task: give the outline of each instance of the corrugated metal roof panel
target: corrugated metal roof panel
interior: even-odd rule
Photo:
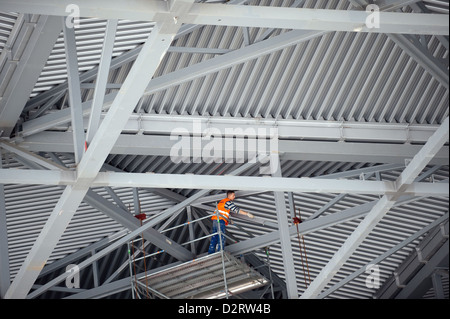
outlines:
[[[86,72],[99,64],[102,51],[106,27],[106,20],[90,18],[80,18],[79,23],[79,27],[75,29],[78,56],[79,72]],[[63,83],[67,80],[67,72],[65,60],[64,41],[62,33],[57,41],[32,93],[31,96],[35,96],[58,84]],[[149,22],[139,22],[124,20],[120,20],[117,29],[113,53],[113,57],[119,56],[125,52],[133,49],[145,42],[155,23]]]
[[[333,32],[304,43],[216,72],[143,98],[140,109],[149,113],[166,114],[198,114],[206,116],[218,116],[229,115],[238,117],[289,118],[309,120],[317,119],[371,122],[438,124],[448,115],[448,92],[427,72],[385,35],[381,34],[352,34]],[[437,48],[434,54],[437,59],[445,59],[449,52],[443,48],[435,37],[430,37],[428,46]],[[188,64],[178,65],[177,68],[188,67],[190,63],[203,61],[198,54],[182,53],[193,57]],[[434,101],[434,107],[430,109],[430,100]]]

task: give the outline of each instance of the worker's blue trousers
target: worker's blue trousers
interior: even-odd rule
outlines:
[[[225,237],[226,227],[225,222],[224,220],[220,220],[219,224],[217,220],[213,220],[213,228],[211,232],[216,233],[212,236],[209,248],[208,254],[211,254],[216,252],[216,246],[219,246],[219,250],[223,249],[220,245],[220,241],[218,231],[219,231],[218,226],[218,224],[220,225],[221,237],[221,239],[223,247],[225,246]]]

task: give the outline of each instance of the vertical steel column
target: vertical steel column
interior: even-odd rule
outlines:
[[[92,105],[91,113],[86,136],[86,143],[89,145],[95,135],[100,124],[100,119],[104,101],[104,97],[108,80],[114,45],[116,31],[118,24],[118,20],[107,20],[104,45],[98,70]]]
[[[74,146],[75,162],[79,164],[84,152],[84,146],[85,140],[82,105],[80,82],[79,76],[78,63],[77,48],[74,28],[66,26],[66,17],[62,18],[64,36],[68,81],[69,103],[71,113],[73,136]]]
[[[227,284],[226,275],[225,263],[224,258],[224,244],[225,244],[222,239],[222,233],[220,225],[219,212],[217,208],[217,202],[216,204],[216,208],[215,212],[217,217],[218,233],[221,257],[222,259],[223,274],[224,280],[224,286],[226,298],[227,300],[229,297],[228,288]]]
[[[274,192],[275,201],[277,212],[277,217],[282,251],[283,263],[285,274],[288,299],[294,299],[298,298],[296,278],[292,248],[289,232],[288,215],[286,207],[284,192]],[[282,177],[280,161],[278,154],[270,154],[270,162],[271,172],[273,177]]]

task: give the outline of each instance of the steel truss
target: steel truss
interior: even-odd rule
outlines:
[[[204,208],[201,198],[209,194],[209,190],[227,187],[250,192],[274,191],[278,211],[278,230],[228,246],[227,253],[234,255],[252,251],[281,241],[290,298],[296,298],[298,293],[289,253],[289,241],[298,232],[287,224],[287,212],[284,199],[284,192],[381,195],[381,199],[329,216],[311,219],[299,226],[299,232],[303,234],[363,216],[363,221],[320,273],[301,297],[318,297],[336,271],[355,250],[382,217],[394,206],[419,196],[435,196],[448,197],[448,184],[416,181],[419,175],[428,164],[448,165],[448,155],[438,155],[448,152],[448,118],[438,127],[431,128],[372,125],[359,130],[356,123],[342,132],[346,123],[334,123],[331,127],[323,123],[305,123],[306,127],[292,127],[290,120],[260,124],[264,127],[280,124],[283,136],[295,135],[300,138],[314,126],[318,129],[309,138],[321,137],[332,141],[397,142],[399,151],[394,160],[386,160],[387,154],[378,158],[382,163],[397,164],[407,158],[413,158],[410,162],[397,168],[403,171],[395,181],[332,178],[327,180],[315,179],[290,179],[277,174],[271,177],[136,174],[119,172],[100,172],[108,155],[124,153],[117,145],[129,138],[122,131],[168,133],[171,127],[155,128],[153,123],[165,119],[161,116],[149,116],[143,120],[131,116],[141,97],[293,45],[336,31],[390,33],[391,38],[448,89],[448,80],[442,67],[414,36],[399,35],[404,33],[441,36],[448,35],[448,17],[429,14],[387,12],[415,1],[381,1],[383,25],[378,29],[369,29],[363,26],[367,13],[355,10],[343,15],[337,10],[297,10],[293,8],[264,8],[236,5],[246,1],[232,1],[233,5],[217,5],[196,3],[192,0],[153,1],[136,1],[136,7],[124,11],[123,1],[95,1],[82,8],[86,16],[97,15],[99,4],[108,3],[100,18],[109,19],[108,45],[102,52],[102,65],[87,75],[78,75],[75,55],[71,55],[76,46],[73,32],[64,27],[61,17],[66,15],[63,0],[61,6],[54,6],[53,1],[4,0],[1,9],[40,16],[21,16],[37,28],[29,37],[30,44],[19,61],[2,56],[0,60],[9,66],[17,63],[17,76],[10,82],[0,104],[1,130],[4,136],[10,136],[22,112],[37,111],[39,115],[22,124],[14,141],[2,141],[0,147],[30,168],[29,170],[0,169],[0,184],[18,183],[65,186],[59,201],[11,285],[5,290],[8,274],[3,270],[0,279],[2,298],[35,298],[69,276],[64,273],[30,293],[36,279],[75,257],[71,255],[55,265],[45,266],[48,258],[82,201],[112,216],[129,230],[116,235],[113,241],[93,244],[100,250],[78,265],[82,269],[143,233],[146,240],[162,247],[169,239],[153,226],[175,216],[188,206]],[[252,44],[231,52],[226,51],[211,60],[151,80],[160,62],[179,32],[188,33],[191,27],[202,24],[251,27],[288,28],[293,30],[272,38]],[[150,222],[140,226],[134,224],[116,207],[89,188],[114,186],[150,188],[177,200],[177,204],[166,210]],[[66,42],[69,81],[30,101],[24,106],[40,70],[26,68],[30,64],[43,66],[61,29]],[[112,32],[115,19],[153,20],[155,25],[146,43],[141,47],[111,61]],[[101,94],[108,85],[106,75],[111,70],[133,60],[135,64],[117,93]],[[74,154],[75,169],[70,170],[33,152],[58,152],[64,143],[65,151]],[[117,280],[78,295],[95,296],[122,289],[125,281]],[[97,76],[95,87],[96,99],[82,103],[80,87]],[[175,243],[165,247],[178,261],[187,261],[193,256],[188,250]],[[67,129],[71,122],[72,134],[56,132],[54,138],[60,140],[45,148],[32,146],[47,142],[49,128]],[[68,91],[71,108],[47,114],[47,110]],[[204,189],[188,198],[172,192],[169,188]],[[309,153],[306,158],[316,158],[321,151],[308,148],[312,144],[301,144]],[[287,151],[285,159],[300,160],[304,155]],[[184,126],[190,118],[179,117],[170,120]],[[361,157],[368,147],[377,147],[369,144],[359,145],[358,153]],[[155,154],[146,155],[167,156],[167,149],[157,149]],[[0,196],[0,212],[4,211],[4,196]],[[284,143],[281,150],[292,149],[292,144]],[[141,151],[136,144],[131,146],[137,155]],[[381,138],[373,130],[388,132]],[[3,257],[8,248],[2,245],[0,253]],[[334,161],[342,156],[335,148]],[[350,1],[362,8],[365,2]],[[1,258],[2,270],[9,261]],[[235,120],[234,127],[242,125],[242,120]],[[25,94],[21,91],[23,82],[27,84]],[[90,137],[84,139],[85,126]],[[421,145],[402,145],[413,141]],[[93,251],[89,248],[75,256]],[[265,225],[265,221],[257,219],[253,221]],[[317,22],[309,24],[312,15]],[[89,114],[90,122],[82,119]],[[237,175],[249,166],[244,165]]]

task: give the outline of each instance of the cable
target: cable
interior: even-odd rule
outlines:
[[[299,217],[295,216],[293,219],[294,224],[296,225],[297,231],[297,236],[299,245],[301,260],[304,276],[305,284],[307,288],[311,282],[308,259],[307,258],[306,245],[304,239],[304,235],[300,236],[300,234],[298,226],[302,222],[300,212],[298,209],[298,213]],[[304,252],[305,257],[305,261],[304,263],[303,256],[303,250]],[[306,265],[306,272],[305,269],[305,263]],[[294,214],[296,215],[296,213],[294,210]],[[308,276],[308,280],[307,282],[307,278]]]

